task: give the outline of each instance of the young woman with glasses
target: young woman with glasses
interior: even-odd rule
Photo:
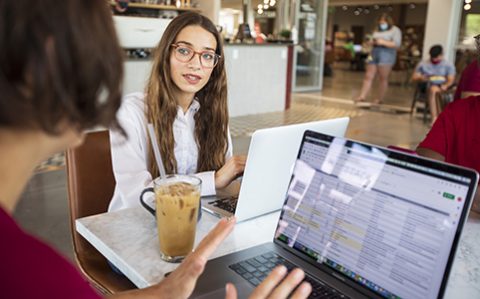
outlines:
[[[109,210],[112,211],[137,205],[141,190],[151,183],[159,174],[147,133],[147,123],[153,123],[161,154],[167,173],[194,174],[202,179],[202,195],[214,195],[217,189],[225,187],[243,172],[246,158],[242,156],[232,156],[232,145],[228,127],[227,84],[221,37],[215,26],[208,18],[194,12],[186,12],[173,19],[165,31],[153,55],[153,65],[145,93],[134,93],[125,97],[118,115],[120,123],[125,129],[129,138],[126,142],[122,135],[115,131],[111,131],[112,160],[116,184],[115,192]]]

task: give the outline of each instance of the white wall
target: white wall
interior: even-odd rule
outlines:
[[[285,110],[287,67],[287,53],[288,47],[285,45],[239,45],[231,44],[224,47],[228,86],[228,97],[229,113],[230,117],[279,111]]]
[[[430,47],[435,44],[441,44],[444,48],[444,53],[447,60],[454,62],[454,49],[457,41],[459,28],[460,24],[461,12],[463,8],[463,1],[457,0],[430,0],[427,13],[427,19],[425,31],[425,35],[423,53],[424,58],[428,57],[428,52]]]
[[[221,7],[221,1],[219,0],[200,0],[202,1],[198,1],[198,9],[200,9],[203,15],[204,15],[211,19],[214,24],[218,24],[219,20],[219,15]]]
[[[148,80],[152,66],[152,61],[148,59],[142,60],[141,58],[136,60],[126,60],[124,64],[124,70],[123,95],[125,95],[134,92],[142,92],[145,90],[145,86]]]

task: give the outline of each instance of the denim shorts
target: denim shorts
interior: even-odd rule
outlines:
[[[396,49],[383,47],[374,47],[371,54],[371,59],[367,60],[369,64],[384,65],[394,65],[396,61]]]

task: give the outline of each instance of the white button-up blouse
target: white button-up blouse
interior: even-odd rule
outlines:
[[[110,130],[110,138],[113,170],[116,183],[114,194],[109,207],[109,212],[139,205],[139,197],[142,190],[147,187],[152,186],[152,177],[148,169],[148,138],[144,99],[144,93],[134,93],[125,96],[117,115],[119,122],[127,133],[128,139],[126,139],[118,132]],[[180,106],[173,124],[173,131],[175,143],[174,148],[174,153],[177,163],[177,174],[193,174],[202,180],[202,188],[201,195],[215,195],[215,188],[214,171],[197,173],[198,146],[195,140],[195,123],[194,116],[201,105],[194,99],[185,114]],[[232,143],[230,134],[228,131],[228,147],[226,155],[226,160],[232,156]]]

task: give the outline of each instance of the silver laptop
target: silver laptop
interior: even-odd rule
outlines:
[[[203,209],[220,217],[235,215],[238,223],[242,221],[281,209],[291,172],[303,134],[308,129],[336,136],[344,136],[349,122],[349,118],[339,118],[335,119],[256,130],[252,136],[245,168],[238,197],[203,197],[202,204]]]
[[[312,298],[402,298],[425,299],[442,298],[445,290],[457,247],[478,183],[478,174],[473,170],[418,157],[392,150],[313,132],[307,131],[303,138],[273,241],[209,261],[197,284],[193,297],[212,298],[223,298],[225,282],[233,282],[239,291],[239,298],[245,298],[276,265],[283,264],[289,269],[299,267],[305,270],[307,279],[313,286]]]

